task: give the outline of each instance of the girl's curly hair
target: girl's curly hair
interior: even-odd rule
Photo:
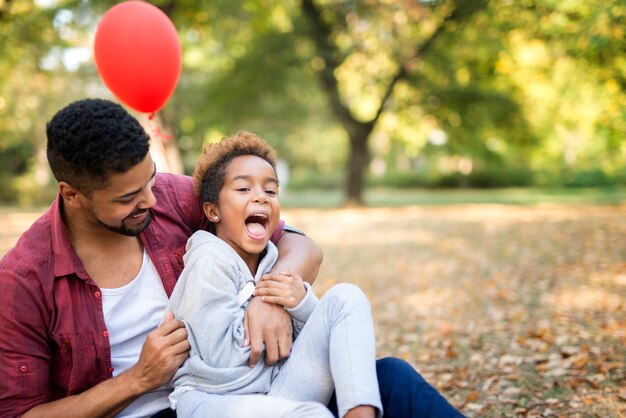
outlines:
[[[257,156],[265,160],[276,170],[276,153],[272,147],[264,140],[255,134],[245,131],[240,131],[232,136],[222,138],[220,142],[211,144],[204,145],[202,153],[199,158],[196,165],[194,176],[196,183],[196,191],[202,202],[217,203],[220,190],[223,186],[228,165],[235,157],[249,155]]]

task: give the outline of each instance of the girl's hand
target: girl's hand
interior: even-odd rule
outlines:
[[[284,271],[277,274],[270,274],[263,276],[256,286],[254,296],[260,296],[262,301],[275,304],[280,305],[286,308],[295,308],[302,300],[306,294],[306,288],[301,277],[293,271]]]

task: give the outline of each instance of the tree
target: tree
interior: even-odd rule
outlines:
[[[369,160],[368,141],[386,107],[392,99],[396,85],[407,78],[414,70],[415,62],[426,57],[444,31],[468,18],[483,5],[478,2],[444,2],[432,8],[428,2],[390,2],[385,7],[375,2],[364,2],[369,5],[360,10],[356,7],[346,13],[323,10],[312,0],[302,0],[302,11],[310,23],[310,36],[314,41],[323,64],[319,77],[337,117],[348,134],[350,142],[350,153],[347,169],[346,194],[348,205],[362,205],[365,185],[365,173]],[[373,108],[365,118],[359,117],[350,100],[343,95],[337,75],[339,69],[350,57],[359,54],[366,61],[387,59],[391,70],[390,74],[373,74],[379,95]],[[378,25],[368,36],[379,34],[379,39],[365,37],[359,33],[360,25]],[[353,39],[348,48],[341,47],[341,37],[348,35]],[[421,31],[416,29],[422,26],[429,26],[431,30]],[[376,45],[367,45],[370,40]]]
[[[56,14],[67,4],[46,8],[39,7],[32,1],[5,1],[0,4],[0,57],[0,135],[2,139],[0,146],[0,191],[0,200],[10,200],[22,197],[28,203],[50,197],[45,188],[50,178],[45,157],[45,121],[51,111],[68,96],[76,91],[76,83],[61,71],[64,49],[74,47],[74,40],[70,32],[65,32],[63,37],[59,37],[57,31],[66,24],[63,17]]]
[[[624,127],[624,98],[623,21],[626,11],[619,0],[595,4],[541,0],[506,2],[494,0],[247,0],[239,3],[226,0],[154,0],[173,20],[183,44],[183,70],[177,90],[159,116],[177,140],[188,174],[193,168],[201,144],[242,129],[255,131],[270,141],[290,164],[296,177],[308,173],[334,181],[344,169],[346,202],[361,205],[365,188],[374,177],[367,173],[371,162],[384,167],[385,176],[407,175],[407,184],[489,186],[520,184],[576,184],[576,177],[626,179],[626,147],[621,146]],[[42,165],[45,122],[58,108],[79,97],[94,96],[113,98],[99,79],[88,48],[99,17],[112,5],[110,1],[53,0],[48,2],[0,1],[0,129],[0,180],[3,199],[16,199],[18,189],[26,195],[43,189],[32,179]]]

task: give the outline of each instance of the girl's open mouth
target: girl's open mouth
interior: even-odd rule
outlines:
[[[265,238],[269,220],[268,214],[256,213],[251,215],[246,218],[245,223],[246,230],[249,236],[254,239],[260,240]]]

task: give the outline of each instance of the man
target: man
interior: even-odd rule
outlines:
[[[119,105],[104,100],[90,99],[76,102],[59,111],[47,125],[49,164],[58,183],[58,196],[47,212],[24,233],[16,245],[0,262],[0,353],[0,416],[88,417],[109,416],[151,416],[167,410],[169,389],[163,386],[188,356],[189,345],[183,324],[164,312],[168,298],[182,269],[182,256],[187,239],[195,230],[208,228],[190,177],[157,173],[148,151],[149,138],[136,120]],[[456,411],[407,364],[395,359],[379,360],[378,369],[383,405],[389,416],[458,415]],[[280,308],[253,298],[246,312],[246,323],[252,349],[251,362],[264,361],[271,363],[288,356],[291,346],[291,327],[289,315]],[[274,237],[281,255],[273,271],[294,270],[311,283],[315,278],[322,258],[320,248],[307,237],[278,228]],[[263,346],[266,357],[260,359]]]

